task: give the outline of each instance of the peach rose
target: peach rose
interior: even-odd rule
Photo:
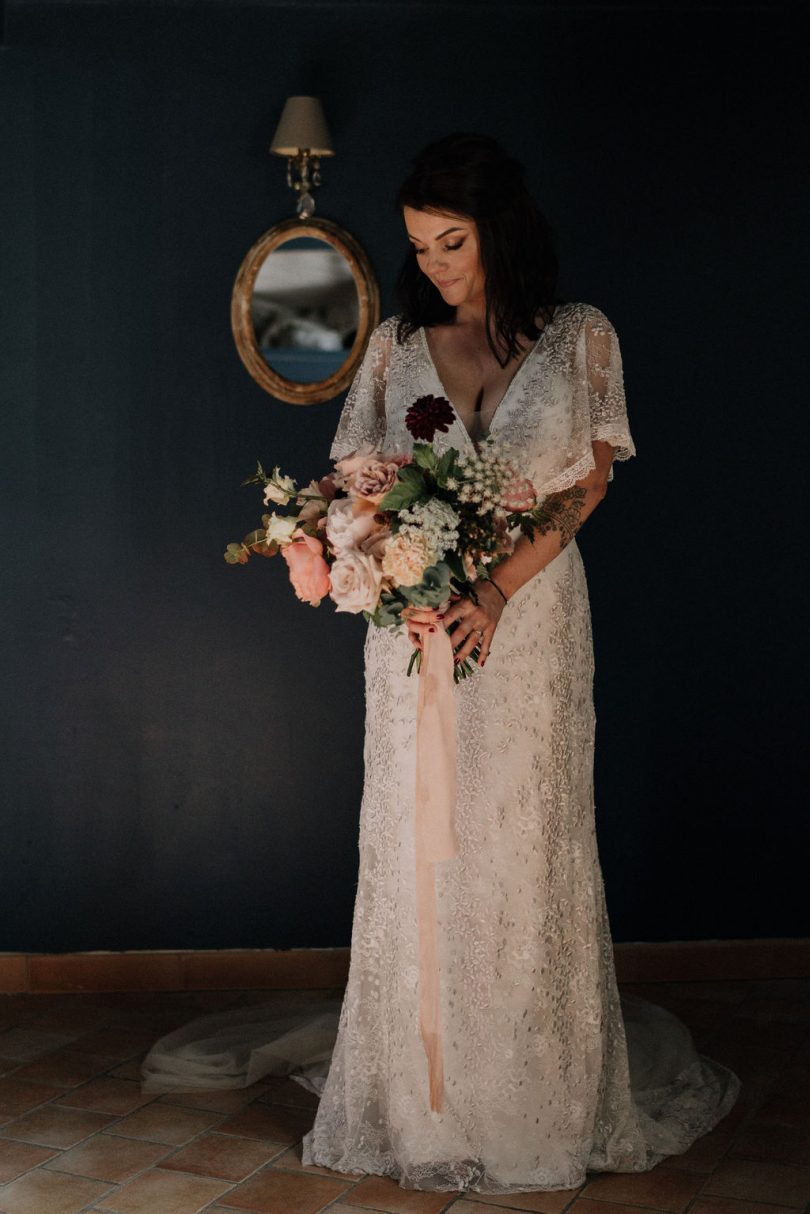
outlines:
[[[323,545],[320,540],[308,535],[299,529],[294,532],[292,541],[280,550],[288,566],[290,579],[297,597],[302,601],[318,606],[322,598],[330,592],[331,584],[328,565],[323,556]]]

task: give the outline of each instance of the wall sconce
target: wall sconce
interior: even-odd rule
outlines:
[[[287,99],[269,150],[274,154],[287,157],[287,185],[298,194],[296,209],[298,215],[307,218],[315,211],[315,201],[311,191],[321,184],[319,157],[334,155],[330,136],[320,102],[317,97],[303,96],[292,96]]]

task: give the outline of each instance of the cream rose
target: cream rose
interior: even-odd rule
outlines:
[[[269,484],[265,485],[264,496],[264,504],[272,502],[281,505],[286,505],[296,491],[296,485],[294,480],[288,476],[282,475],[278,466],[273,469]]]
[[[355,549],[363,542],[375,528],[374,515],[369,509],[356,513],[352,499],[348,498],[334,499],[330,504],[327,513],[326,531],[329,542],[336,554]]]
[[[420,582],[426,568],[434,562],[434,554],[422,535],[411,535],[399,533],[391,538],[386,548],[382,563],[383,573],[392,578],[395,584],[405,586],[415,585]]]
[[[269,517],[266,533],[266,542],[274,541],[281,546],[288,544],[292,541],[293,533],[298,526],[298,519],[294,517],[284,517],[273,513]]]
[[[363,611],[373,612],[377,608],[382,577],[382,570],[379,562],[371,555],[355,550],[350,549],[341,553],[332,565],[330,570],[331,584],[330,595],[335,603],[337,611],[356,613]]]

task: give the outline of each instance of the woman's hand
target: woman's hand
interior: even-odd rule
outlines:
[[[479,605],[475,604],[469,597],[457,596],[445,614],[442,623],[447,631],[457,620],[457,625],[450,634],[454,650],[456,664],[468,657],[476,645],[480,645],[478,664],[483,666],[489,654],[493,637],[505,605],[503,597],[487,579],[480,579],[474,583]]]
[[[442,626],[444,617],[436,611],[430,612],[426,609],[419,609],[419,614],[424,616],[430,614],[431,622],[418,621],[411,618],[410,613],[415,608],[405,607],[402,612],[402,617],[406,622],[408,638],[416,649],[421,651],[423,647],[423,635],[429,631],[433,631]],[[451,595],[451,604],[459,600],[460,596]]]

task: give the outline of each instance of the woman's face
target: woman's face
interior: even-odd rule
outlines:
[[[433,213],[404,206],[403,216],[408,236],[414,248],[418,267],[436,286],[446,303],[455,306],[481,299],[484,294],[485,275],[481,261],[477,227],[474,220],[452,213]]]

